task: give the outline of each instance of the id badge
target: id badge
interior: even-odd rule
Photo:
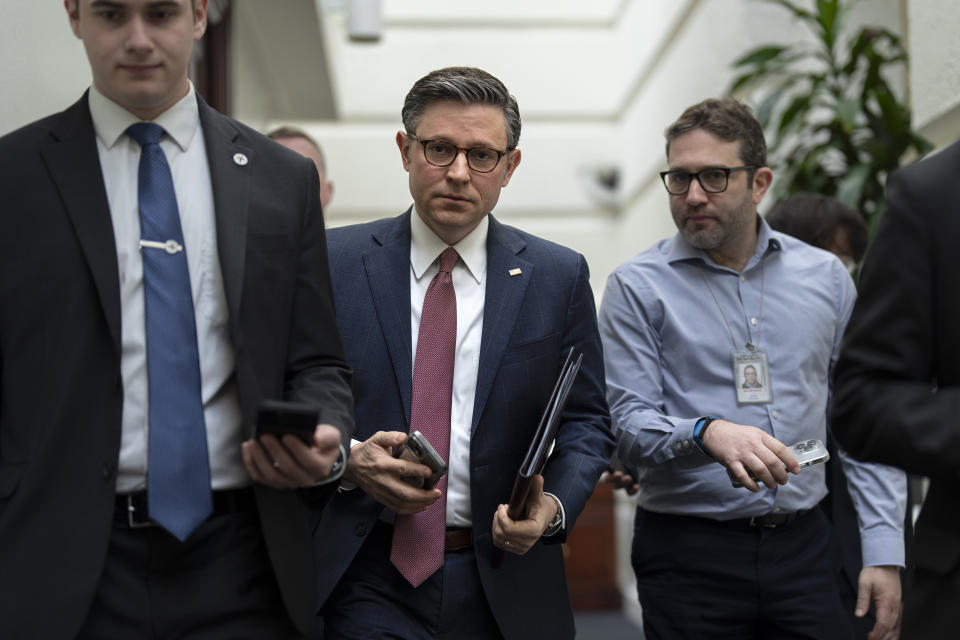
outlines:
[[[766,356],[763,351],[754,350],[733,353],[733,376],[738,404],[763,404],[773,402]]]

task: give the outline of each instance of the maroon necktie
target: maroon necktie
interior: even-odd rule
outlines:
[[[425,296],[420,321],[414,369],[410,429],[420,431],[446,462],[449,458],[449,438],[456,335],[456,300],[451,271],[460,258],[455,249],[448,247],[439,257],[439,273],[431,281]],[[446,522],[446,477],[437,485],[443,496],[424,511],[410,515],[400,515],[396,517],[390,560],[415,589],[443,565]]]

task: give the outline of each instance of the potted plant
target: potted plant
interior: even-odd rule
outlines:
[[[762,0],[783,7],[812,32],[814,40],[784,45],[765,45],[752,49],[733,63],[739,73],[729,88],[732,93],[756,87],[761,95],[755,114],[767,133],[771,166],[778,170],[773,192],[776,200],[804,191],[833,196],[862,213],[872,231],[884,208],[884,186],[887,174],[898,167],[904,155],[911,151],[921,156],[933,147],[912,128],[910,109],[898,99],[886,80],[891,67],[905,63],[907,57],[898,36],[887,29],[866,26],[847,36],[842,30],[851,4],[846,0],[816,0],[810,10],[790,0]]]

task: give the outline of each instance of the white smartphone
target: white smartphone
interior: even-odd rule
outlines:
[[[829,453],[820,439],[809,439],[792,445],[790,448],[799,463],[801,468],[804,468],[825,462],[830,459]],[[736,488],[743,487],[743,484],[731,476],[732,485]],[[756,482],[760,482],[751,469],[747,468],[747,474]]]
[[[791,449],[802,468],[825,462],[829,460],[830,456],[824,444],[818,439],[811,439],[794,444]]]

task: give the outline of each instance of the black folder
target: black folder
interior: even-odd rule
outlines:
[[[584,355],[578,354],[574,359],[575,349],[571,346],[557,380],[538,424],[536,432],[529,446],[523,462],[517,474],[508,505],[508,515],[513,520],[524,519],[527,515],[527,503],[534,476],[542,472],[556,436],[560,421],[569,393],[580,367]],[[492,563],[495,568],[503,564],[504,552],[500,549],[494,549]]]

